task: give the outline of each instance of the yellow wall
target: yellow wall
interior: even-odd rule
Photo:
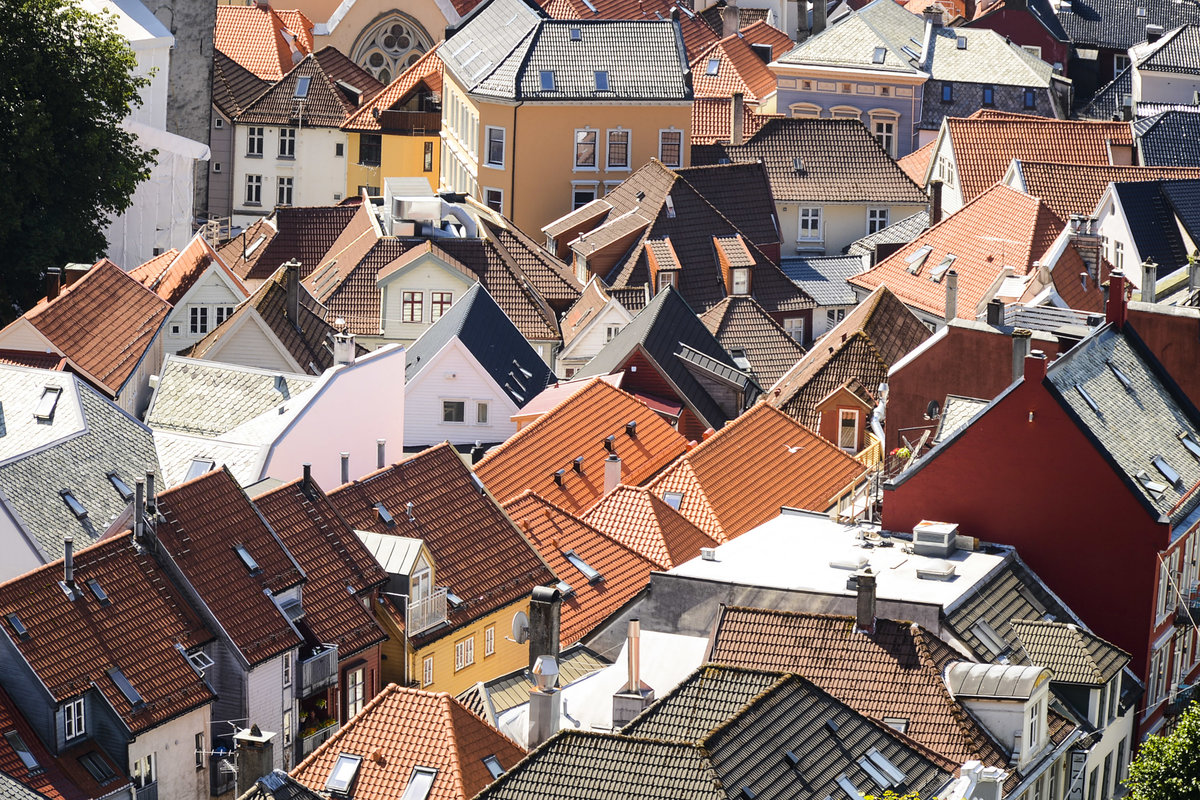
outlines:
[[[523,598],[497,611],[487,615],[437,640],[410,654],[411,673],[423,689],[431,691],[444,691],[455,696],[480,681],[486,681],[528,666],[528,644],[520,645],[510,641],[512,618],[518,611],[529,612],[529,597]],[[475,636],[474,664],[455,671],[455,644],[470,636]],[[425,685],[423,679],[424,658],[431,656],[434,660],[433,684]],[[494,629],[495,654],[485,657],[485,630],[492,625]]]
[[[379,187],[381,192],[384,178],[411,177],[423,177],[429,181],[431,190],[437,189],[440,166],[440,137],[433,136],[382,135],[381,162],[379,167],[363,166],[358,163],[360,133],[348,132],[347,197],[357,196],[359,185]],[[433,155],[432,171],[424,171],[424,145],[431,142]]]

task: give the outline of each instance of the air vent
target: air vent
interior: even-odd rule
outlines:
[[[955,541],[959,525],[950,523],[923,521],[914,528],[913,535],[913,550],[918,555],[945,558],[956,550]]]

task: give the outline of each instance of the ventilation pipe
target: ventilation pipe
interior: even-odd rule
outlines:
[[[957,317],[958,305],[958,276],[956,270],[951,270],[945,275],[946,285],[946,294],[945,319],[948,324]]]
[[[622,470],[622,461],[619,455],[612,453],[605,459],[604,466],[604,493],[607,494],[613,490],[621,482]]]
[[[349,453],[343,450],[340,454],[341,480],[342,485],[350,482],[349,461]]]
[[[876,611],[876,576],[868,566],[856,573],[857,577],[857,595],[855,632],[872,635],[875,633]]]
[[[527,748],[532,750],[558,732],[561,706],[561,694],[557,686],[559,671],[556,659],[548,655],[537,656],[531,671],[534,682],[534,688],[530,690],[530,699],[528,713]]]
[[[640,667],[640,619],[629,619],[626,648],[628,675],[627,681],[623,688],[613,695],[613,728],[622,728],[654,701],[654,691],[641,680]]]
[[[63,542],[64,546],[64,584],[70,592],[74,592],[76,585],[74,575],[73,542],[73,534],[67,534],[64,538]]]

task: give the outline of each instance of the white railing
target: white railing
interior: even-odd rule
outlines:
[[[447,615],[447,587],[437,587],[426,598],[419,600],[409,600],[406,617],[406,631],[410,636],[433,627],[446,621]]]

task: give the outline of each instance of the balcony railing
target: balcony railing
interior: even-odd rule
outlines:
[[[442,117],[441,112],[428,112],[397,110],[381,111],[377,119],[384,133],[414,135],[436,135],[440,132]]]
[[[319,746],[334,735],[340,728],[340,724],[335,720],[330,720],[329,724],[308,735],[301,738],[301,759],[312,752]]]
[[[1168,716],[1177,716],[1181,714],[1188,708],[1195,697],[1196,697],[1195,686],[1185,686],[1177,685],[1171,689],[1165,711]]]
[[[135,800],[158,800],[158,787],[157,780],[144,787],[135,789]]]
[[[417,601],[409,600],[406,617],[406,631],[411,636],[445,622],[447,617],[447,587],[438,587],[433,590],[428,597]]]
[[[321,646],[307,654],[302,649],[301,653],[299,683],[297,691],[299,697],[306,698],[338,684],[338,651],[336,645],[328,644]]]

